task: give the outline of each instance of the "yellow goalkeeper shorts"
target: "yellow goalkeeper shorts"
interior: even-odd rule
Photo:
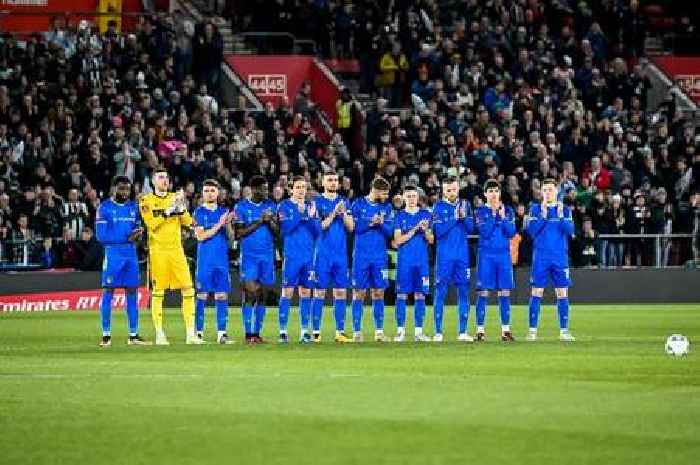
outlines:
[[[182,249],[173,248],[175,249],[165,249],[151,250],[149,256],[150,272],[152,289],[157,290],[192,288],[192,280],[188,264],[184,253]]]

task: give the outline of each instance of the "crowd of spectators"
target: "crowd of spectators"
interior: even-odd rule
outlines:
[[[169,168],[176,188],[183,188],[192,207],[199,203],[201,182],[211,176],[222,183],[221,202],[230,205],[251,193],[246,181],[257,173],[269,179],[273,200],[282,200],[291,174],[303,174],[317,190],[321,173],[332,168],[341,175],[342,193],[353,199],[365,193],[372,178],[379,174],[391,182],[394,205],[400,207],[399,191],[409,182],[420,186],[423,206],[430,207],[440,195],[440,179],[450,175],[461,179],[461,196],[477,206],[482,202],[481,187],[488,177],[501,180],[505,201],[514,207],[520,227],[531,201],[539,199],[541,179],[554,176],[561,184],[561,200],[575,207],[577,233],[573,248],[574,264],[586,266],[649,265],[655,258],[651,243],[632,239],[599,240],[600,234],[694,233],[697,237],[700,221],[700,146],[695,124],[670,98],[657,110],[647,108],[648,77],[643,52],[643,18],[636,2],[578,2],[530,0],[490,0],[442,1],[416,0],[332,2],[313,0],[294,2],[278,0],[269,5],[247,0],[237,23],[242,28],[297,32],[311,30],[319,44],[332,44],[340,56],[356,57],[361,65],[360,90],[375,97],[371,107],[360,104],[347,89],[337,104],[339,125],[327,144],[315,133],[308,83],[296,97],[258,113],[239,108],[227,112],[219,98],[222,40],[212,23],[193,24],[180,15],[145,18],[131,34],[120,34],[113,28],[99,35],[87,24],[68,26],[57,20],[51,32],[22,42],[5,36],[0,48],[0,118],[0,239],[37,237],[36,256],[45,256],[46,238],[76,239],[93,223],[96,207],[108,193],[111,176],[126,175],[134,181],[136,195],[150,190],[149,175],[159,164]],[[680,264],[693,257],[690,241],[664,241],[664,263]],[[526,263],[530,256],[528,238],[520,236],[513,253],[515,262]],[[75,260],[55,246],[53,264],[76,266]]]

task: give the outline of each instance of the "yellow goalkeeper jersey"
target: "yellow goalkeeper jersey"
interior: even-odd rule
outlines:
[[[165,215],[165,210],[172,204],[175,199],[175,193],[168,193],[164,196],[159,196],[154,193],[149,193],[140,198],[139,203],[139,208],[141,216],[146,226],[148,236],[149,250],[152,252],[157,249],[171,249],[182,248],[181,237],[181,226],[191,226],[193,222],[189,212],[186,211],[181,214],[177,214],[167,217]]]

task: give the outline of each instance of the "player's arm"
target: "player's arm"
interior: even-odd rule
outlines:
[[[435,239],[430,221],[430,216],[426,214],[426,217],[419,225],[422,232],[428,244],[430,245],[434,244]]]
[[[561,210],[562,210],[560,218],[560,228],[566,236],[571,237],[574,235],[575,229],[571,208],[566,207],[562,205]]]
[[[263,224],[262,218],[258,220],[252,222],[247,225],[243,219],[245,217],[238,210],[238,205],[234,210],[238,219],[235,225],[234,231],[236,239],[241,239],[251,234],[259,227]]]
[[[460,220],[456,218],[445,215],[442,209],[438,208],[433,217],[433,227],[434,233],[438,240],[439,240],[447,236],[453,228],[457,225]]]
[[[95,229],[97,240],[104,245],[115,243],[115,239],[112,235],[113,228],[111,228],[111,215],[103,203],[98,209],[95,224]]]
[[[218,233],[222,228],[227,228],[230,224],[232,217],[232,212],[227,212],[221,216],[219,220],[215,225],[208,229],[198,225],[195,223],[194,231],[196,239],[201,242],[206,240],[212,237]],[[195,217],[195,221],[199,219]]]
[[[505,214],[500,223],[500,225],[504,234],[507,238],[511,238],[515,236],[516,232],[517,232],[514,217],[514,211],[509,207],[505,207]]]
[[[496,227],[496,221],[495,216],[491,214],[484,208],[477,210],[476,219],[476,226],[480,237],[483,237],[487,239],[491,237]]]
[[[386,238],[391,238],[394,232],[394,215],[391,209],[382,216],[381,229]]]
[[[542,206],[537,204],[532,204],[525,220],[525,231],[529,234],[531,238],[535,238],[543,231],[546,226],[547,222],[546,218],[543,217],[542,211]]]
[[[354,229],[356,234],[362,234],[368,231],[370,228],[374,226],[373,219],[363,217],[362,212],[361,206],[357,204],[353,205],[352,214],[354,222]]]
[[[394,229],[393,242],[397,248],[409,241],[414,237],[420,228],[420,224],[418,224],[404,233],[400,228]]]
[[[272,211],[264,213],[262,219],[264,224],[267,224],[271,231],[274,236],[279,236],[280,232],[280,227],[279,223],[276,218],[276,217]]]
[[[166,212],[158,210],[158,213],[154,213],[153,207],[145,196],[139,202],[139,211],[142,219],[147,228],[151,232],[155,232],[167,219]]]
[[[297,206],[281,204],[278,209],[277,216],[279,222],[279,226],[282,236],[286,236],[292,234],[302,223],[304,219],[302,214],[296,214],[293,210]]]
[[[193,221],[192,217],[189,212],[185,209],[183,212],[177,213],[175,214],[177,214],[179,218],[180,224],[182,227],[192,227],[194,222]]]
[[[342,218],[345,227],[348,232],[352,232],[354,230],[355,226],[354,218],[349,210],[349,206],[347,202],[348,201],[344,201],[344,209]]]

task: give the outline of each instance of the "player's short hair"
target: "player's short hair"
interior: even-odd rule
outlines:
[[[446,184],[451,184],[459,181],[458,180],[455,176],[449,176],[445,178],[444,178],[442,182],[444,186]]]
[[[203,186],[208,186],[215,187],[218,189],[220,189],[220,184],[217,180],[213,179],[208,179],[203,182]]]
[[[391,187],[388,181],[385,179],[381,177],[377,177],[372,181],[371,188],[373,189],[381,191],[389,191]]]
[[[500,183],[495,179],[490,179],[485,182],[484,187],[484,192],[488,191],[488,189],[498,189],[500,192]]]
[[[405,186],[403,190],[404,194],[411,191],[418,192],[418,190],[416,186],[412,184],[409,184]]]
[[[157,174],[162,172],[163,173],[169,174],[167,170],[163,167],[161,167],[155,169],[152,174],[154,176]]]
[[[250,187],[252,188],[256,188],[261,186],[265,184],[267,184],[267,180],[262,176],[258,175],[251,177],[250,183]]]
[[[290,187],[293,187],[294,184],[298,182],[302,182],[306,183],[306,179],[304,176],[298,175],[294,175],[296,176],[293,176],[290,182]]]
[[[557,183],[555,179],[550,177],[546,178],[542,181],[542,186],[549,184],[554,185],[556,188]]]
[[[338,176],[337,172],[334,170],[329,170],[323,173],[323,177],[330,176]]]
[[[119,184],[127,184],[132,185],[131,181],[129,177],[120,175],[113,178],[112,184],[113,186],[117,186]]]

